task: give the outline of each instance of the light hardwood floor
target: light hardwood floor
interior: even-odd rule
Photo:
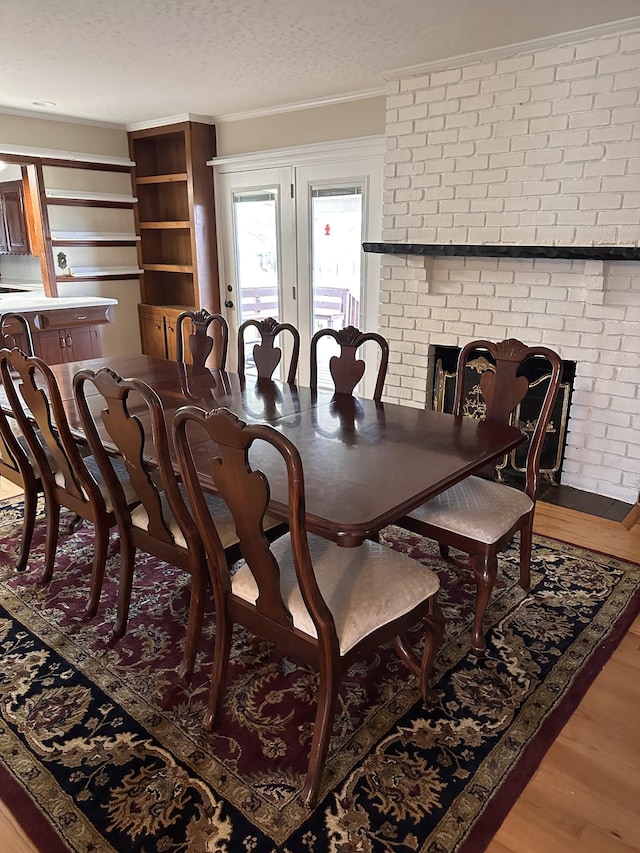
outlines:
[[[640,615],[543,759],[541,764],[487,849],[491,853],[626,853],[640,850]],[[539,502],[536,514],[536,532],[626,559],[640,560],[640,522],[627,530],[622,524]],[[5,853],[44,853],[33,846],[0,799],[0,852]],[[0,498],[16,492],[10,483],[1,481]]]

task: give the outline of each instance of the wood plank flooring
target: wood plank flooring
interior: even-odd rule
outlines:
[[[640,655],[640,620],[639,616],[544,758],[538,770],[525,789],[487,849],[491,853],[628,853],[640,850]],[[626,559],[640,560],[640,523],[628,530],[619,522],[599,518],[538,501],[535,532]],[[4,853],[44,853],[32,845],[0,800],[0,850]],[[0,484],[0,498],[16,493],[15,487],[4,479]]]

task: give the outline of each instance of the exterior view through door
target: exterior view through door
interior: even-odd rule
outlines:
[[[379,259],[363,253],[362,244],[370,233],[381,233],[380,211],[381,205],[382,155],[345,161],[268,169],[237,169],[237,161],[216,166],[216,173],[220,243],[222,300],[233,337],[242,323],[250,319],[261,320],[268,317],[297,326],[301,337],[301,355],[298,377],[301,384],[309,384],[308,354],[312,335],[321,328],[339,329],[351,324],[365,330],[378,330]],[[327,363],[338,347],[332,338],[323,338],[319,350],[319,385],[332,387]],[[259,333],[250,327],[245,338],[245,371],[256,374],[251,355]],[[285,351],[280,365],[287,363],[288,335],[276,341]],[[363,386],[357,392],[370,395],[371,390]]]

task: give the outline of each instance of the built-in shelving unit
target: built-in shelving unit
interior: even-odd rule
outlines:
[[[640,246],[542,246],[496,245],[429,244],[413,243],[380,242],[378,243],[363,243],[363,251],[375,253],[404,255],[478,257],[540,258],[551,259],[618,261],[640,261]]]
[[[187,121],[169,125],[129,132],[130,157],[136,163],[132,174],[133,194],[137,199],[134,210],[138,243],[138,263],[143,273],[141,283],[141,303],[139,311],[143,351],[149,354],[175,355],[175,319],[180,310],[206,308],[214,313],[219,310],[213,186],[213,172],[205,163],[215,155],[215,128],[208,124]]]
[[[74,208],[91,208],[121,210],[132,210],[138,199],[128,191],[115,192],[100,190],[91,187],[73,188],[46,186],[44,194],[47,206]],[[143,271],[135,264],[87,264],[85,260],[76,261],[69,258],[65,267],[56,269],[56,282],[62,284],[81,280],[102,281],[131,280],[138,279]],[[90,248],[109,249],[120,247],[135,247],[140,239],[134,232],[72,231],[52,229],[50,233],[50,247]],[[92,171],[94,183],[98,174],[120,172],[130,177],[134,162],[120,158],[112,162],[79,160],[49,159],[45,164],[58,170],[77,170]],[[67,174],[63,171],[55,171],[56,178],[65,181]],[[92,183],[83,179],[78,180],[83,184]],[[107,187],[116,179],[109,178]]]

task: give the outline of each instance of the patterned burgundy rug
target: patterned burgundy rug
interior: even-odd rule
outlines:
[[[0,792],[39,850],[198,853],[209,851],[335,851],[460,853],[484,849],[544,754],[640,608],[640,567],[537,537],[532,562],[532,590],[525,594],[517,584],[517,550],[511,549],[500,560],[500,579],[487,616],[489,650],[481,660],[467,653],[474,586],[464,568],[442,562],[433,543],[390,526],[383,541],[440,571],[447,632],[437,663],[429,708],[421,706],[415,682],[389,648],[356,665],[345,676],[318,807],[310,814],[299,804],[312,728],[317,681],[315,671],[277,654],[269,644],[236,630],[226,703],[216,731],[210,735],[201,728],[216,622],[209,612],[192,685],[183,687],[175,674],[181,657],[188,600],[187,576],[153,558],[139,554],[128,632],[116,646],[111,644],[119,561],[117,536],[112,536],[107,574],[98,616],[86,623],[80,616],[87,598],[93,537],[91,525],[61,538],[55,576],[48,588],[41,585],[44,525],[37,526],[30,567],[20,576],[13,569],[20,532],[21,502],[0,503]]]

